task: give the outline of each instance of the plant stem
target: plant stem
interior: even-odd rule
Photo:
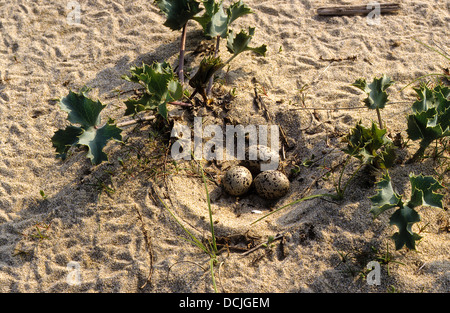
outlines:
[[[421,144],[419,148],[416,152],[410,159],[406,161],[406,164],[410,164],[415,162],[424,155],[424,153],[428,145],[426,146],[422,145]]]
[[[229,58],[222,66],[221,68],[223,68],[227,65],[235,58],[239,55],[237,54],[235,54]]]
[[[218,55],[220,43],[220,35],[219,35],[217,36],[216,37],[216,44],[215,48],[214,57],[216,58]],[[210,95],[212,87],[213,81],[213,76],[215,75],[212,75],[209,80],[208,86],[206,91],[208,96]]]
[[[380,129],[383,129],[382,121],[380,111],[378,107],[377,106],[376,110],[379,123],[380,127]]]
[[[179,79],[182,85],[184,84],[184,59],[185,51],[186,35],[187,21],[186,24],[183,26],[182,31],[180,46],[179,64],[178,69],[178,73]]]
[[[210,261],[210,268],[212,280],[213,286],[215,293],[218,293],[216,284],[215,280],[215,276],[213,267],[214,265],[215,259],[211,258]]]
[[[338,187],[336,189],[338,198],[342,199],[345,189],[344,187],[344,191],[341,187],[341,183],[344,171],[349,162],[351,158],[351,156],[348,156],[347,159],[344,164],[339,177],[338,183]]]
[[[210,196],[208,190],[206,179],[203,169],[203,167],[199,164],[201,170],[202,178],[205,188],[206,193],[206,197],[208,208],[210,223],[210,228],[212,237],[213,249],[212,254],[216,254],[218,250],[217,249],[216,241],[215,237],[214,226],[212,216],[212,211],[211,207]]]
[[[141,118],[122,122],[121,123],[117,123],[117,127],[121,128],[124,127],[139,123],[139,122],[148,121],[155,119],[155,116],[153,115],[149,115],[151,116],[145,116]]]
[[[171,101],[173,102],[168,102],[168,104],[181,106],[188,107],[192,107],[192,104],[191,103],[187,103],[178,101]]]

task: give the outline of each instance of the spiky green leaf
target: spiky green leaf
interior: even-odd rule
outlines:
[[[68,96],[64,97],[60,103],[61,109],[68,113],[68,120],[75,124],[80,124],[81,127],[70,125],[63,130],[57,130],[52,138],[53,147],[56,147],[57,156],[64,160],[70,147],[76,145],[85,145],[88,149],[87,157],[91,159],[92,163],[97,165],[108,158],[102,150],[110,139],[122,140],[121,135],[121,129],[117,127],[111,119],[104,126],[100,127],[100,113],[106,106],[99,101],[94,101],[86,96],[85,92],[75,93],[70,91]]]
[[[192,18],[197,21],[202,27],[204,31],[204,35],[211,38],[218,36],[225,38],[227,34],[228,30],[229,18],[225,11],[223,7],[223,2],[216,3],[215,0],[208,0],[204,2],[205,11],[203,15],[198,17]]]
[[[231,5],[227,10],[227,14],[229,19],[228,23],[230,24],[238,18],[248,14],[254,13],[253,12],[247,5],[242,2],[242,0],[239,0]]]
[[[54,148],[56,148],[57,158],[61,158],[62,160],[66,160],[67,153],[71,146],[78,144],[79,137],[83,132],[82,128],[69,125],[63,130],[57,130],[51,139]]]
[[[394,83],[389,76],[384,75],[380,78],[376,78],[369,84],[363,79],[359,79],[355,81],[352,85],[360,89],[365,92],[368,96],[364,101],[367,107],[371,109],[383,109],[388,101],[388,95],[385,90]]]
[[[362,161],[363,163],[372,165],[383,169],[391,167],[394,163],[396,157],[395,148],[391,140],[386,135],[386,129],[379,129],[376,124],[372,122],[371,128],[367,128],[362,125],[360,121],[357,124],[344,139],[347,143],[347,147],[342,151]]]
[[[443,195],[435,192],[438,190],[444,188],[440,183],[431,176],[424,176],[420,174],[416,176],[411,174],[410,177],[411,188],[412,188],[411,194],[411,198],[407,205],[411,208],[414,208],[423,205],[435,207],[442,208],[442,203]]]
[[[183,97],[183,90],[182,86],[177,79],[169,63],[165,62],[161,63],[155,62],[150,66],[145,64],[141,67],[132,67],[130,70],[130,76],[123,76],[124,79],[132,82],[136,82],[144,86],[145,92],[137,99],[129,99],[125,101],[127,108],[124,115],[131,115],[146,110],[155,110],[167,120],[167,110],[166,106],[168,102],[179,100]]]
[[[227,40],[227,48],[230,53],[237,55],[245,51],[252,51],[260,55],[265,56],[267,49],[266,45],[264,44],[258,47],[250,47],[248,46],[254,35],[255,28],[249,27],[248,33],[243,30],[236,34],[231,30],[228,35]]]
[[[395,225],[399,231],[395,233],[392,237],[394,239],[395,243],[396,250],[401,249],[404,245],[411,250],[415,250],[415,242],[422,237],[412,231],[412,225],[420,221],[420,217],[418,213],[413,209],[406,206],[402,206],[393,213],[390,219],[390,225]]]
[[[424,151],[433,141],[450,135],[450,102],[447,98],[450,94],[450,89],[439,85],[432,89],[428,88],[428,86],[424,86],[415,90],[418,95],[418,100],[412,105],[413,114],[409,115],[407,119],[407,133],[409,138],[413,140],[420,140],[421,151]]]
[[[247,14],[253,13],[249,7],[240,1],[234,3],[225,11],[223,5],[223,1],[216,2],[215,0],[207,0],[203,2],[205,8],[205,12],[200,16],[193,17],[202,27],[204,31],[205,36],[212,38],[218,36],[226,38],[228,33],[229,25],[238,18]]]
[[[389,209],[395,207],[402,205],[401,196],[394,192],[391,181],[390,176],[386,173],[378,183],[377,181],[377,194],[370,198],[372,204],[370,212],[376,217],[380,214]]]
[[[77,93],[70,91],[68,95],[60,100],[60,108],[64,111],[68,113],[68,119],[71,123],[76,124],[80,124],[82,128],[86,129],[87,128],[98,125],[100,121],[100,112],[104,109],[105,105],[103,105],[98,101],[94,101],[87,97],[84,92]]]
[[[114,125],[114,121],[110,119],[103,127],[98,128],[92,127],[84,131],[79,137],[78,144],[84,145],[88,147],[87,157],[91,159],[92,163],[96,165],[108,160],[107,154],[102,151],[105,146],[110,139],[114,139],[120,141],[122,140],[121,133],[121,129]]]
[[[401,196],[394,192],[389,175],[386,173],[383,177],[377,184],[377,194],[369,199],[372,203],[371,212],[375,217],[387,210],[391,208],[399,207],[392,215],[390,219],[390,224],[395,226],[399,229],[393,236],[397,250],[406,245],[409,249],[415,249],[415,242],[421,238],[418,234],[412,231],[413,224],[420,221],[420,216],[413,208],[424,205],[442,208],[442,201],[443,195],[434,192],[444,187],[431,176],[416,175],[410,174],[411,192],[411,198],[405,203],[401,200]]]
[[[201,12],[200,2],[193,0],[156,0],[155,2],[159,8],[166,16],[166,20],[163,24],[173,30],[178,30],[182,28],[186,23],[196,15]]]

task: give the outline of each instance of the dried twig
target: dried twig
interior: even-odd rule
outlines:
[[[356,6],[342,6],[328,7],[324,7],[317,9],[317,14],[324,16],[331,16],[354,15],[364,15],[368,14],[374,10],[374,7],[369,5],[360,5]],[[395,13],[401,9],[400,3],[390,3],[388,4],[380,4],[380,13]]]
[[[240,255],[242,257],[247,255],[253,252],[262,247],[265,247],[267,245],[267,241],[256,246],[249,250],[248,250]],[[280,235],[275,236],[271,242],[282,239],[285,236],[282,234]]]

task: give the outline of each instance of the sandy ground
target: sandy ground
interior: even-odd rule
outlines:
[[[202,180],[192,163],[178,163],[176,169],[169,158],[163,175],[165,150],[150,124],[123,130],[128,140],[124,147],[114,142],[107,146],[110,162],[91,167],[82,149],[74,149],[66,161],[57,160],[50,139],[56,130],[67,126],[66,116],[55,100],[86,85],[92,88],[90,96],[109,105],[102,115],[122,119],[124,102],[131,94],[117,95],[117,90],[130,90],[136,87],[120,78],[132,66],[166,59],[176,64],[180,34],[162,26],[164,19],[150,1],[81,0],[81,24],[67,24],[66,1],[0,1],[0,292],[213,292],[209,267],[209,256],[182,239],[184,232],[155,197],[159,194],[187,228],[200,238],[209,237],[209,219]],[[290,193],[278,201],[265,201],[253,193],[237,199],[222,192],[219,181],[228,163],[203,163],[208,174],[216,236],[230,239],[230,249],[221,253],[215,268],[219,292],[448,292],[450,288],[450,243],[448,210],[420,208],[421,226],[429,223],[416,251],[394,250],[393,241],[389,238],[396,230],[388,224],[389,213],[372,220],[369,197],[374,194],[374,185],[363,173],[353,181],[344,200],[339,202],[316,200],[296,204],[254,225],[249,224],[262,215],[251,211],[266,212],[296,199],[309,187],[306,194],[333,191],[338,172],[313,184],[325,171],[343,160],[341,139],[360,118],[366,126],[377,115],[365,109],[333,110],[361,106],[362,93],[349,85],[359,78],[371,79],[385,73],[397,81],[389,90],[391,104],[381,112],[390,134],[400,133],[406,138],[406,116],[414,98],[413,90],[404,86],[421,75],[439,72],[449,64],[447,60],[416,42],[414,38],[429,44],[449,48],[450,8],[448,1],[402,0],[402,11],[395,15],[382,15],[379,25],[369,25],[365,16],[341,17],[320,17],[315,14],[317,7],[346,4],[366,4],[360,1],[284,1],[246,0],[255,13],[237,21],[232,28],[256,26],[255,45],[267,44],[268,52],[265,58],[246,53],[235,60],[227,73],[222,72],[215,90],[227,92],[235,87],[237,96],[224,106],[216,105],[214,109],[198,108],[182,115],[201,115],[210,123],[266,124],[266,113],[253,104],[255,86],[277,125],[283,126],[289,143],[283,168],[288,174],[294,165],[300,165],[300,172],[292,178]],[[418,164],[398,164],[389,172],[399,192],[409,194],[408,176],[409,172],[429,174],[442,171],[431,159]],[[193,71],[201,56],[192,53],[204,40],[199,26],[189,21],[186,62]],[[368,285],[361,273],[367,273],[366,264],[385,255],[387,246],[394,262],[381,265],[381,285]],[[278,234],[282,238],[247,255],[231,247],[250,248]],[[322,159],[309,168],[301,166],[302,161],[313,156]],[[404,157],[415,150],[415,143],[403,152]],[[305,106],[330,110],[297,110]],[[227,53],[222,43],[221,55],[226,59]],[[447,190],[444,207],[449,207]],[[40,189],[48,196],[43,200]],[[298,91],[307,85],[305,93]]]

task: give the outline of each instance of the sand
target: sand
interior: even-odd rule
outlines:
[[[205,188],[193,162],[183,162],[173,165],[151,124],[124,129],[125,146],[112,142],[106,147],[110,161],[94,167],[90,164],[83,149],[73,149],[65,162],[57,159],[50,140],[55,131],[67,125],[67,114],[61,111],[56,100],[85,86],[91,87],[90,96],[108,105],[101,115],[123,121],[124,102],[132,93],[117,95],[117,90],[131,90],[137,87],[121,79],[131,66],[166,60],[175,65],[178,57],[179,33],[162,26],[164,18],[150,1],[80,0],[80,24],[68,24],[66,1],[0,1],[0,292],[115,292],[138,293],[213,292],[208,255],[181,238],[186,234],[157,199],[158,194],[184,225],[199,238],[210,238]],[[402,0],[399,14],[381,16],[380,25],[368,25],[366,16],[318,17],[315,9],[323,6],[366,3],[359,1],[264,1],[246,0],[255,13],[236,21],[232,28],[256,26],[254,45],[268,44],[268,51],[265,59],[247,52],[235,59],[227,73],[222,72],[214,90],[220,97],[235,87],[236,97],[225,105],[189,110],[171,107],[181,123],[191,115],[204,116],[205,123],[267,124],[265,112],[253,104],[255,86],[276,123],[284,129],[289,143],[283,168],[287,174],[297,164],[301,171],[292,179],[290,193],[277,201],[265,201],[253,193],[238,199],[221,191],[220,179],[230,162],[202,162],[207,174],[216,236],[231,239],[229,251],[221,252],[215,267],[218,292],[330,292],[358,293],[363,292],[448,292],[450,288],[448,189],[444,201],[445,210],[426,207],[418,209],[422,219],[420,226],[428,224],[416,251],[395,250],[391,236],[396,230],[388,224],[389,213],[374,220],[369,212],[371,196],[376,192],[373,182],[363,173],[351,183],[344,200],[338,202],[318,199],[293,205],[253,225],[249,224],[264,214],[305,194],[333,192],[338,170],[326,180],[319,179],[326,170],[344,160],[342,138],[360,119],[366,125],[377,118],[375,112],[366,109],[332,110],[362,106],[363,93],[350,86],[357,78],[371,79],[384,73],[397,81],[389,90],[391,103],[381,113],[391,136],[400,133],[406,139],[406,116],[415,97],[412,88],[401,89],[420,75],[440,72],[449,65],[447,60],[413,40],[417,39],[433,46],[449,47],[450,6],[447,1]],[[429,159],[417,164],[398,164],[389,172],[399,192],[409,194],[408,176],[410,172],[430,175],[444,170]],[[189,22],[186,61],[192,73],[202,56],[191,53],[205,40],[197,23]],[[393,262],[381,264],[380,285],[369,285],[362,273],[367,273],[366,264],[386,255],[388,246]],[[245,255],[235,247],[247,249],[267,241],[268,237],[279,235],[280,239]],[[300,164],[313,155],[321,160],[309,168]],[[404,158],[414,152],[417,142],[402,151]],[[298,110],[303,107],[330,109],[326,110]],[[219,55],[228,57],[223,43]],[[304,85],[310,87],[303,93],[299,92]],[[356,159],[349,168],[357,167]],[[448,171],[444,177],[448,186]]]

